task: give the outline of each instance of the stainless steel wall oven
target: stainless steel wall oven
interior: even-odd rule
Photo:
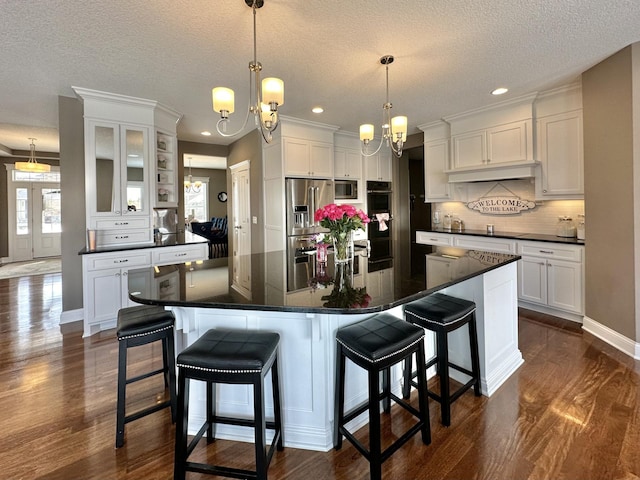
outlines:
[[[392,193],[391,182],[367,181],[367,198],[368,214],[371,220],[367,228],[370,247],[370,254],[368,264],[368,271],[371,272],[393,267],[393,251],[392,247],[393,229],[392,200]]]

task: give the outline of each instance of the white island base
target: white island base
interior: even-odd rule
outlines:
[[[284,438],[285,446],[320,451],[329,451],[333,446],[334,379],[335,371],[335,335],[338,328],[371,316],[371,314],[327,314],[190,307],[170,307],[176,315],[178,332],[178,351],[190,344],[211,328],[226,328],[273,331],[280,334],[279,366],[281,379]],[[517,265],[513,262],[439,291],[476,302],[482,393],[487,396],[492,395],[524,361],[518,347],[517,286]],[[251,386],[218,385],[217,408],[219,414],[251,418],[253,414]],[[345,401],[346,410],[367,400],[367,373],[347,361]],[[191,381],[189,434],[194,435],[205,420],[205,395],[204,382]],[[450,334],[450,360],[470,367],[467,331],[463,328]],[[226,425],[217,425],[217,437],[222,438],[253,442],[253,429]],[[398,365],[391,374],[392,388],[399,396],[401,391],[402,370]],[[270,383],[268,378],[265,393],[267,415],[271,417],[273,410]],[[427,356],[434,354],[432,334],[427,332],[426,346]],[[368,421],[366,412],[349,425],[356,428]],[[402,305],[387,310],[402,319]]]

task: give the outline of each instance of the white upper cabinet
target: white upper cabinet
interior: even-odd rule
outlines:
[[[303,139],[283,137],[283,149],[285,176],[302,177],[333,178],[333,144],[319,142]]]
[[[334,154],[334,174],[335,178],[354,180],[361,180],[362,176],[362,157],[360,151],[348,149],[340,147],[335,147]]]
[[[392,155],[390,150],[383,147],[379,153],[371,156],[365,156],[364,159],[366,180],[392,182]]]
[[[446,123],[441,121],[418,127],[424,131],[424,164],[425,202],[436,202],[451,200],[451,190],[448,180],[448,175],[444,172],[449,169],[450,155],[449,127]]]
[[[560,88],[542,96],[536,104],[537,116],[536,126],[537,142],[537,154],[542,167],[536,179],[536,199],[582,199],[584,195],[583,117],[580,84]]]
[[[490,168],[498,164],[509,164],[530,163],[534,162],[533,143],[533,101],[536,95],[529,95],[520,98],[500,103],[490,107],[448,117],[444,120],[450,123],[451,133],[452,157],[451,170],[460,170],[480,168]]]
[[[154,206],[177,206],[176,186],[177,176],[175,155],[177,144],[175,133],[180,115],[154,101],[76,87],[72,87],[83,103],[85,135],[85,184],[86,228],[97,230],[97,247],[148,243],[152,243],[152,212]],[[161,192],[172,191],[173,197],[161,197]],[[162,134],[156,128],[162,128]]]

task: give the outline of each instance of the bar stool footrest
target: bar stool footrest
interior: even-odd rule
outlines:
[[[257,473],[254,471],[206,464],[188,461],[186,464],[186,470],[188,471],[211,475],[215,475],[232,478],[243,479],[257,479]]]
[[[132,414],[125,416],[124,421],[125,424],[143,417],[149,414],[154,413],[168,407],[171,407],[171,400],[166,401],[161,403],[138,411]]]
[[[128,378],[126,381],[126,384],[130,384],[140,380],[142,380],[156,375],[165,373],[165,369],[163,368],[154,371],[139,375],[135,377]]]

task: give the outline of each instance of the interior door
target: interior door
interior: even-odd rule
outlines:
[[[31,187],[29,183],[23,182],[18,183],[14,182],[9,193],[9,211],[10,247],[10,260],[13,262],[32,260],[32,232],[31,223],[32,202]]]
[[[248,160],[232,169],[232,193],[231,197],[233,229],[233,253],[232,257],[233,267],[233,287],[247,298],[251,299],[251,221],[250,198],[250,168]]]
[[[39,258],[57,256],[61,256],[61,196],[59,184],[42,184],[38,183],[33,185],[33,212],[32,216],[33,222],[33,235],[32,240],[33,254],[33,258]]]

